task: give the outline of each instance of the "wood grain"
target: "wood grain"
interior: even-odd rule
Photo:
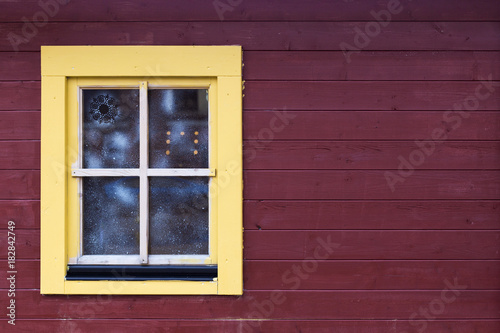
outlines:
[[[271,291],[246,291],[244,296],[238,297],[203,296],[195,297],[173,296],[169,297],[155,296],[116,296],[112,297],[102,296],[41,296],[38,290],[22,290],[16,293],[16,304],[23,304],[17,310],[18,318],[43,319],[63,318],[82,319],[133,319],[137,318],[190,319],[241,319],[246,318],[307,320],[318,319],[322,320],[329,319],[357,320],[376,319],[395,319],[408,320],[411,314],[419,311],[419,307],[425,307],[435,299],[440,299],[441,291],[308,291],[285,291],[277,296],[279,304],[271,302],[271,297],[276,300],[276,294]],[[457,290],[458,297],[445,306],[445,311],[436,315],[435,319],[454,319],[458,318],[493,319],[499,315],[500,310],[497,301],[500,296],[500,291]],[[5,303],[8,294],[4,291],[0,296],[0,301]],[[442,290],[448,287],[443,281]],[[458,280],[457,285],[462,286]],[[451,297],[451,293],[445,295]]]
[[[40,140],[40,117],[41,115],[39,111],[13,112],[6,112],[0,112],[0,140]]]
[[[285,260],[314,258],[316,250],[319,258],[326,257],[330,260],[435,260],[439,259],[472,260],[500,259],[498,248],[500,244],[500,231],[395,231],[391,230],[377,231],[308,231],[260,231],[250,230],[245,232],[244,237],[245,250],[244,257],[249,260]]]
[[[359,169],[389,169],[394,167],[394,158],[400,156],[409,157],[414,150],[423,149],[414,142],[408,141],[336,141],[332,142],[318,141],[281,141],[265,142],[255,141],[244,141],[244,168],[248,170],[255,169],[278,169],[282,170],[293,169],[348,169],[352,170]],[[470,169],[498,169],[500,165],[500,142],[447,141],[439,144],[426,143],[425,147],[431,155],[426,159],[426,163],[422,164],[418,169],[459,169],[463,170]]]
[[[366,332],[375,333],[417,332],[424,327],[430,332],[441,332],[452,331],[456,333],[468,333],[472,332],[491,333],[497,333],[500,329],[500,320],[440,320],[424,321],[392,320],[270,320],[263,318],[259,320],[232,319],[202,320],[134,319],[103,319],[97,320],[89,319],[53,320],[29,320],[17,319],[16,324],[29,332],[37,331],[41,333],[66,332],[96,332],[105,327],[107,332],[113,333],[132,332],[139,330],[154,331],[172,330],[176,332],[199,333],[240,332],[330,332],[334,329],[336,333]]]
[[[201,0],[191,0],[189,6],[183,6],[181,0],[172,1],[148,0],[147,6],[141,2],[131,1],[109,0],[104,2],[97,0],[88,0],[84,2],[74,1],[60,7],[56,14],[51,18],[51,22],[66,21],[217,21],[221,20],[232,21],[345,21],[362,20],[373,21],[374,17],[370,14],[372,10],[376,12],[387,9],[388,0],[374,2],[370,0],[344,1],[331,1],[309,0],[307,4],[299,0],[290,0],[282,3],[278,6],[265,0],[241,1],[220,1],[219,6],[228,6],[221,10],[223,16],[218,16],[214,2]],[[465,0],[455,0],[452,4],[444,0],[421,0],[416,3],[401,1],[402,11],[391,16],[391,21],[437,21],[441,20],[458,21],[497,21],[500,17],[500,11],[493,0],[476,0],[472,2]],[[17,0],[9,0],[3,9],[6,13],[0,17],[0,22],[19,22],[22,16],[42,10],[36,0],[21,1]]]
[[[407,177],[401,177],[402,180],[393,182],[392,177],[399,176],[398,169],[399,162],[395,159],[394,171],[388,176],[385,171],[326,171],[322,170],[304,171],[247,171],[244,175],[244,198],[260,200],[269,199],[304,200],[313,199],[317,200],[334,199],[355,199],[359,200],[374,199],[380,200],[407,199],[417,200],[421,199],[430,200],[459,199],[463,200],[480,199],[498,199],[500,195],[500,171],[427,171],[417,170]],[[390,183],[394,183],[392,189]]]
[[[339,82],[321,81],[316,82],[278,81],[254,81],[245,83],[245,94],[244,105],[245,109],[260,110],[376,110],[384,111],[389,110],[447,110],[454,109],[455,104],[463,105],[464,101],[475,97],[476,88],[480,89],[480,94],[489,94],[487,98],[479,102],[476,97],[477,104],[471,100],[471,110],[498,110],[500,103],[500,83],[494,82],[492,89],[496,89],[491,94],[485,89],[481,88],[481,83],[456,81],[448,82],[426,81],[387,81]],[[467,109],[462,105],[462,111]]]
[[[265,141],[280,140],[408,140],[414,141],[419,140],[432,141],[433,131],[444,131],[442,137],[446,140],[500,140],[500,113],[477,111],[464,118],[457,114],[445,114],[446,111],[390,111],[382,112],[360,111],[342,111],[334,112],[312,111],[298,111],[286,110],[248,111],[243,113],[243,130],[244,140],[253,141],[245,144],[248,149],[255,149],[269,144]],[[246,153],[251,157],[255,154]],[[428,160],[432,160],[432,155]]]
[[[16,222],[16,229],[22,229],[39,228],[40,224],[40,202],[37,200],[0,200],[0,215],[2,218],[0,228],[5,229],[7,228],[7,222],[11,220]]]
[[[25,169],[40,169],[40,141],[0,141],[0,169],[16,169],[20,170]]]
[[[344,42],[355,47],[355,39],[358,34],[357,30],[364,30],[367,22],[185,22],[107,22],[81,22],[55,23],[49,22],[27,41],[16,46],[7,38],[0,39],[0,51],[38,51],[41,45],[87,45],[90,41],[94,45],[242,45],[244,50],[342,50]],[[393,22],[382,29],[377,36],[357,44],[363,51],[376,50],[398,51],[415,50],[451,50],[496,51],[500,50],[500,41],[497,37],[500,30],[500,22]],[[7,36],[11,33],[22,36],[23,23],[5,23],[0,26],[0,35]]]
[[[244,201],[244,224],[245,230],[313,230],[317,229],[340,230],[364,230],[438,230],[442,229],[455,230],[483,230],[500,229],[500,201],[369,201],[307,201],[259,200],[259,201]]]
[[[244,80],[329,80],[342,81],[365,80],[440,80],[477,80],[481,77],[485,78],[491,74],[494,80],[498,80],[500,76],[500,54],[496,52],[452,51],[431,52],[425,51],[366,51],[358,53],[352,56],[352,61],[347,63],[342,52],[336,51],[290,51],[286,52],[266,51],[244,51]]]

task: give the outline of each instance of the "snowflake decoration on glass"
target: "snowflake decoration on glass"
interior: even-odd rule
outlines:
[[[117,107],[115,99],[106,94],[107,95],[100,95],[92,99],[92,101],[90,104],[90,111],[92,118],[100,123],[113,123],[117,114]]]

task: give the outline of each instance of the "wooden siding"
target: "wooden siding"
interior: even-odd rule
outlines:
[[[16,220],[17,267],[16,294],[17,313],[15,329],[26,332],[91,332],[105,329],[110,332],[147,331],[218,332],[499,332],[500,326],[500,7],[496,0],[400,0],[403,7],[359,53],[352,53],[348,62],[341,49],[341,42],[353,45],[356,32],[375,20],[370,11],[386,10],[388,1],[257,0],[219,1],[230,7],[221,17],[210,0],[180,1],[74,0],[56,10],[45,25],[15,50],[6,36],[11,32],[22,35],[24,21],[42,10],[38,0],[0,2],[0,217],[0,230],[6,235],[7,220]],[[244,242],[244,295],[240,297],[200,296],[43,296],[39,294],[40,82],[40,45],[98,45],[242,45],[244,50]],[[402,158],[407,160],[417,147],[415,140],[429,140],[436,127],[446,132],[447,140],[436,144],[425,160],[391,190],[386,181],[386,171],[397,175]],[[443,115],[471,97],[484,79],[493,80],[494,92],[459,120],[447,121]],[[6,255],[7,237],[0,238],[0,304],[7,306]],[[8,324],[2,320],[0,331]]]

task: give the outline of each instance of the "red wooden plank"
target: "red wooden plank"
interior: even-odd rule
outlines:
[[[500,243],[500,231],[395,231],[391,230],[377,231],[261,231],[250,230],[244,233],[245,250],[244,251],[245,259],[261,259],[268,260],[317,258],[361,260],[375,259],[380,260],[414,260],[459,259],[500,259],[500,254],[498,250]]]
[[[394,167],[394,158],[401,156],[410,156],[414,150],[422,150],[415,142],[405,141],[375,141],[327,142],[315,141],[261,142],[257,140],[244,142],[244,169],[389,169]],[[418,169],[498,169],[500,165],[500,142],[448,142],[428,147],[432,153],[425,164],[421,165]]]
[[[386,81],[380,82],[374,81],[352,82],[334,81],[305,82],[293,81],[289,82],[275,81],[253,81],[245,83],[245,94],[244,105],[245,109],[270,110],[278,109],[287,110],[446,110],[453,109],[455,104],[459,104],[462,110],[498,110],[500,103],[500,82],[487,83],[492,93],[479,82],[463,82],[455,81],[449,82],[427,81]],[[483,100],[476,99],[476,88],[480,95],[484,95]],[[465,107],[464,102],[470,103]]]
[[[16,259],[40,259],[40,231],[38,230],[14,229],[15,237],[15,247]],[[7,259],[8,253],[8,243],[7,230],[3,228],[4,237],[0,237],[0,259]]]
[[[472,229],[476,230],[487,229],[500,229],[500,202],[495,201],[364,201],[269,201],[244,201],[244,226],[246,230],[254,230],[259,228],[265,230],[282,229],[303,230],[326,229],[336,230],[371,229],[417,230],[422,229],[438,230],[443,229]]]
[[[366,199],[437,199],[441,200],[446,199],[498,199],[500,195],[500,171],[425,171],[418,170],[411,173],[403,167],[401,173],[397,170],[399,162],[394,158],[394,171],[352,171],[249,171],[244,174],[244,198],[261,200],[268,199],[297,199],[301,200],[314,199],[357,199],[361,200]]]
[[[40,141],[0,141],[0,169],[40,169]]]
[[[143,320],[139,319],[127,320],[106,319],[98,320],[89,319],[87,320],[65,319],[61,320],[16,320],[16,329],[28,332],[48,333],[59,332],[99,332],[104,326],[109,333],[137,332],[142,330],[160,332],[165,330],[174,332],[201,333],[240,332],[244,333],[257,332],[325,332],[346,333],[359,332],[382,333],[410,332],[414,333],[423,328],[429,332],[443,332],[466,333],[474,332],[489,333],[498,333],[500,326],[500,320],[453,320],[411,321],[405,320],[401,321],[395,320],[355,320],[351,321],[333,320],[266,320],[223,319],[215,320],[167,320],[151,319]]]
[[[109,0],[105,2],[97,0],[88,0],[84,2],[72,1],[66,5],[47,7],[41,7],[36,0],[21,1],[17,0],[10,0],[7,4],[3,4],[0,18],[1,22],[21,21],[22,16],[30,16],[46,8],[45,12],[51,13],[51,21],[192,21],[200,20],[205,21],[231,20],[240,21],[343,21],[364,20],[371,21],[375,20],[370,11],[378,12],[387,10],[389,0],[374,2],[370,0],[344,1],[330,1],[310,0],[306,3],[299,0],[291,0],[279,3],[262,0],[244,1],[224,1],[216,2],[200,0],[191,0],[187,7],[181,0],[162,1],[158,0],[148,0],[147,6],[140,2],[132,1]],[[401,5],[396,7],[391,16],[391,20],[430,21],[442,20],[459,21],[494,21],[500,19],[500,11],[495,1],[489,0],[456,0],[452,3],[444,0],[420,0],[416,2],[400,1]],[[47,0],[41,3],[55,3]]]
[[[18,170],[0,170],[0,200],[27,199],[40,199],[40,171]]]
[[[19,229],[35,228],[39,228],[40,222],[40,201],[28,201],[24,200],[20,201],[10,200],[0,200],[0,215],[3,219],[2,223],[0,226],[2,228],[7,228],[7,222],[12,221],[16,222],[16,228]]]
[[[445,51],[441,52],[413,51],[387,52],[366,51],[353,55],[350,63],[345,62],[343,52],[297,51],[284,52],[268,51],[244,51],[244,79],[249,80],[405,80],[477,80],[481,77],[487,77],[491,74],[494,81],[500,79],[500,54],[496,52]]]
[[[307,265],[301,261],[248,260],[244,261],[244,285],[246,290],[271,290],[275,289],[284,290],[389,290],[441,290],[445,279],[452,281],[456,278],[463,284],[467,285],[468,289],[479,290],[500,289],[500,261],[494,261],[399,261],[395,260],[385,261],[318,261],[314,270],[309,273],[306,279],[297,279],[293,270],[299,269],[303,272],[302,264]],[[16,289],[38,289],[40,285],[40,262],[31,260],[17,260],[16,265]],[[3,269],[0,273],[0,288],[9,289],[8,273]],[[7,267],[7,260],[0,260],[0,266]]]
[[[149,23],[139,22],[105,22],[101,23],[49,23],[38,29],[38,33],[20,43],[7,38],[0,39],[0,51],[38,51],[41,45],[135,45],[139,44],[170,45],[242,45],[244,50],[341,50],[346,47],[342,42],[365,50],[500,50],[500,41],[497,37],[500,31],[500,22],[441,22],[437,23],[419,22],[393,22],[387,26],[381,28],[381,32],[375,37],[356,43],[358,31],[365,29],[367,22],[187,22],[154,22]],[[5,36],[15,34],[22,37],[23,23],[5,23],[0,26],[0,35]]]
[[[428,111],[424,112],[412,111],[393,111],[381,112],[359,111],[341,111],[335,112],[309,111],[305,112],[281,110],[277,111],[249,111],[243,112],[243,131],[244,139],[254,141],[246,143],[248,159],[256,156],[253,151],[260,147],[269,145],[265,141],[276,140],[412,140],[438,141],[443,139],[448,140],[500,140],[500,113],[479,111],[471,112],[468,118],[464,118],[457,113],[450,114],[445,111]],[[440,136],[433,136],[434,131],[444,131]],[[427,160],[435,158],[432,153]],[[436,146],[442,145],[437,141]]]
[[[321,52],[317,51],[306,52],[292,51],[286,52],[264,51],[244,51],[244,79],[249,80],[418,80],[477,80],[481,77],[486,77],[491,74],[494,81],[500,79],[500,52],[446,51],[438,52],[416,51],[387,52],[367,51],[355,55],[351,63],[346,63],[342,52],[336,51]],[[0,77],[4,80],[40,80],[40,54],[36,52],[1,52],[0,57]]]
[[[243,318],[280,319],[371,319],[396,319],[407,320],[415,311],[418,319],[424,319],[419,313],[419,308],[427,308],[430,302],[441,299],[441,291],[285,291],[281,293],[272,291],[247,291],[240,297],[202,296],[101,296],[41,296],[38,290],[20,291],[16,292],[16,319],[49,319],[56,318],[89,319],[135,318],[192,319],[239,319]],[[443,281],[442,290],[449,288],[456,289],[457,296],[451,291],[446,291],[444,297],[449,301],[442,312],[435,315],[435,319],[454,319],[458,318],[493,319],[500,315],[500,291],[476,291],[459,289],[468,287],[458,281]],[[6,304],[7,292],[1,292],[0,297],[1,304]]]
[[[0,80],[40,80],[40,52],[2,52],[0,55]]]
[[[12,111],[17,110],[40,110],[40,94],[41,90],[40,86],[40,82],[0,82],[0,110]]]
[[[40,117],[41,115],[39,111],[13,112],[2,111],[0,114],[0,140],[40,140]]]
[[[16,289],[40,289],[40,262],[37,260],[16,260],[15,264],[16,278]],[[5,289],[9,289],[10,285],[10,281],[6,279],[10,276],[7,269],[3,269],[5,270],[0,270],[0,288]],[[9,263],[4,259],[0,261],[0,265],[7,268]],[[6,235],[8,234],[2,230]]]
[[[395,260],[385,261],[328,261],[306,262],[294,260],[281,261],[271,260],[245,260],[244,265],[244,285],[247,290],[338,290],[439,290],[443,289],[443,280],[452,281],[456,278],[470,289],[500,289],[500,261],[400,261]]]

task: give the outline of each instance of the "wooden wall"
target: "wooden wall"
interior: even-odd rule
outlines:
[[[79,0],[46,8],[48,20],[31,33],[25,21],[44,20],[38,0],[0,2],[0,230],[0,305],[6,313],[7,299],[6,260],[7,220],[17,221],[17,318],[15,330],[2,319],[0,326],[18,332],[90,332],[161,331],[212,332],[500,332],[500,80],[500,46],[500,4],[495,0],[401,0],[401,11],[377,32],[372,13],[387,9],[388,0],[298,0],[278,1],[256,0],[185,1]],[[235,44],[244,46],[244,182],[244,289],[243,297],[123,296],[40,296],[39,287],[40,45],[105,45],[212,45]],[[351,53],[348,62],[341,49],[344,42],[354,46],[357,30],[375,29],[358,53]],[[414,140],[429,140],[436,128],[448,137],[423,156]],[[446,122],[444,115],[465,101],[473,110]],[[399,169],[401,160],[425,156],[414,171]],[[24,34],[25,42],[12,47],[8,33]],[[386,179],[392,175],[401,176],[392,191]],[[474,104],[477,89],[490,95]],[[481,80],[489,77],[493,82],[481,87]]]

